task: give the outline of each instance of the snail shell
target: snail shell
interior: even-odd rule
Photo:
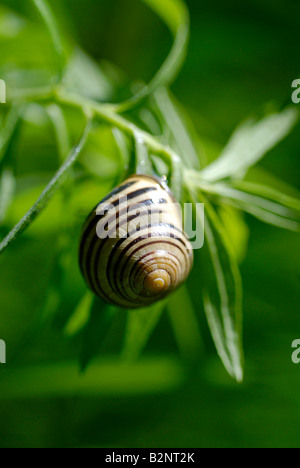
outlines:
[[[80,245],[80,265],[82,273],[89,287],[97,295],[109,303],[126,308],[140,308],[151,304],[163,298],[176,289],[187,279],[193,264],[193,253],[191,245],[182,230],[182,220],[180,206],[176,201],[167,186],[157,179],[147,176],[133,175],[109,194],[92,212],[85,223]]]

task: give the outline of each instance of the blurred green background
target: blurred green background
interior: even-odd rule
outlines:
[[[80,336],[70,339],[60,332],[64,318],[59,318],[40,330],[39,321],[46,293],[51,285],[51,272],[56,260],[55,244],[62,216],[58,214],[62,203],[57,195],[41,219],[9,250],[0,258],[0,338],[7,342],[7,365],[0,368],[0,447],[7,447],[272,447],[298,447],[300,431],[300,367],[291,362],[291,342],[300,338],[299,310],[300,296],[300,252],[298,235],[264,225],[246,216],[250,230],[248,252],[241,266],[245,290],[244,301],[245,382],[238,386],[227,376],[216,354],[203,315],[198,318],[203,340],[191,365],[180,356],[168,313],[164,314],[140,360],[131,365],[120,364],[116,350],[122,335],[124,317],[120,317],[114,324],[100,356],[84,375],[80,376],[77,363],[81,345]],[[300,47],[300,3],[295,0],[254,0],[241,3],[235,0],[206,2],[188,0],[192,24],[189,53],[182,71],[171,90],[189,113],[205,147],[214,155],[224,146],[235,127],[247,117],[261,113],[263,109],[286,103],[291,95],[291,83],[299,74],[298,51]],[[104,80],[98,92],[103,91],[103,99],[114,100],[128,96],[127,80],[149,80],[169,50],[171,43],[170,34],[160,20],[138,0],[52,0],[52,4],[62,29],[71,44],[75,42],[106,70],[111,81]],[[23,85],[42,79],[27,62],[31,60],[38,64],[51,57],[42,22],[29,1],[8,0],[0,3],[0,78],[6,78],[9,93],[10,83],[20,83],[14,66],[21,63]],[[27,127],[19,129],[10,149],[17,159],[17,196],[9,215],[9,226],[25,212],[57,166],[57,152],[43,116],[36,107],[27,114]],[[267,155],[262,163],[259,178],[265,169],[300,190],[299,123],[290,136]],[[88,182],[72,195],[72,202],[86,211],[92,200],[105,194],[116,171],[116,162],[109,162],[99,171],[103,182]],[[77,270],[76,257],[78,231],[74,235],[74,276],[66,288],[63,310],[75,308],[78,291],[84,292],[84,285]],[[197,284],[205,274],[204,270],[191,275],[188,285],[196,310],[202,311],[201,299],[197,294]],[[70,111],[72,139],[82,122]],[[7,14],[6,7],[18,14],[20,18]],[[93,164],[93,157],[84,167]],[[86,190],[90,198],[84,201]],[[8,231],[4,225],[1,235]]]

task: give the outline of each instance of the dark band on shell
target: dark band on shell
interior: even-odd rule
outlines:
[[[158,179],[146,176],[133,175],[109,194],[89,216],[84,226],[80,246],[80,265],[82,273],[89,287],[97,295],[109,303],[126,308],[140,308],[151,304],[165,297],[180,286],[187,278],[193,265],[193,253],[191,245],[182,229],[181,210],[168,187]]]

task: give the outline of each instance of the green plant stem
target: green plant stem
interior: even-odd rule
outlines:
[[[69,93],[61,88],[55,92],[55,98],[59,103],[76,107],[82,109],[86,108],[92,110],[98,118],[121,130],[126,134],[133,138],[137,133],[142,138],[147,145],[149,149],[153,151],[157,154],[162,155],[170,162],[171,158],[171,150],[164,145],[158,142],[155,138],[115,112],[111,110],[111,105],[100,104],[94,101],[82,97],[73,93]]]
[[[140,134],[136,134],[135,137],[135,172],[138,174],[153,175],[153,171],[151,161],[149,156],[148,149],[144,141],[139,135]]]
[[[47,205],[55,191],[61,186],[67,174],[71,169],[78,158],[89,136],[92,124],[92,119],[89,117],[80,141],[76,147],[72,149],[69,156],[42,193],[36,202],[26,214],[0,244],[0,256],[6,249],[31,223]]]
[[[51,100],[58,103],[78,108],[84,112],[92,112],[101,120],[122,131],[131,138],[135,138],[137,134],[142,138],[150,151],[161,157],[169,167],[174,162],[181,161],[180,157],[168,146],[161,143],[154,137],[150,134],[142,130],[134,124],[121,116],[117,112],[113,111],[111,105],[102,104],[73,93],[67,92],[61,87],[49,87],[45,88],[37,88],[20,93],[15,99],[18,103],[27,102],[35,102]]]
[[[111,106],[115,112],[125,112],[135,107],[149,96],[160,86],[168,86],[175,79],[184,61],[186,55],[189,38],[190,24],[189,13],[185,3],[181,0],[151,0],[141,0],[157,14],[170,30],[174,38],[172,49],[159,70],[156,73],[150,82],[146,85],[135,95],[131,98],[119,104],[112,104]]]
[[[6,153],[7,148],[9,144],[12,139],[18,124],[20,117],[22,113],[22,106],[15,106],[10,109],[5,120],[3,125],[0,131],[0,164],[2,163]]]
[[[55,86],[44,86],[46,87],[27,88],[26,90],[16,91],[11,93],[11,101],[16,105],[24,104],[36,101],[45,101],[49,100],[54,99],[55,91]]]
[[[189,13],[185,3],[181,0],[164,0],[163,5],[161,0],[141,0],[157,14],[170,30],[174,39],[172,47],[170,52],[160,68],[149,83],[144,86],[139,92],[126,101],[116,104],[110,104],[111,108],[116,112],[125,112],[135,107],[149,96],[160,86],[164,86],[168,85],[174,80],[182,65],[186,56],[190,27]],[[52,42],[58,70],[56,80],[56,84],[60,83],[62,79],[65,65],[65,52],[58,25],[54,14],[47,0],[31,0],[43,19],[48,31]]]
[[[181,197],[182,175],[183,175],[181,159],[171,148],[160,143],[152,136],[124,118],[111,110],[110,106],[102,105],[98,103],[67,92],[59,86],[51,88],[47,88],[47,93],[42,89],[38,88],[19,96],[18,104],[27,102],[28,103],[50,100],[50,102],[60,104],[72,106],[81,110],[88,119],[88,123],[86,127],[81,140],[77,147],[73,149],[69,156],[51,181],[42,193],[36,202],[20,221],[10,232],[0,244],[0,255],[4,252],[9,245],[26,229],[45,207],[55,192],[62,184],[66,175],[70,170],[78,158],[85,144],[90,131],[92,121],[96,118],[113,126],[134,139],[137,134],[142,139],[148,150],[161,157],[164,162],[171,168],[170,175],[170,186],[179,201]]]
[[[152,152],[161,158],[171,169],[170,185],[172,190],[175,192],[175,196],[180,200],[180,190],[177,189],[181,186],[182,172],[182,165],[181,158],[169,147],[162,144],[154,137],[148,133],[142,130],[134,124],[130,122],[112,110],[110,105],[104,105],[87,99],[72,93],[67,92],[61,88],[56,89],[55,97],[56,101],[62,104],[76,107],[84,110],[88,110],[94,113],[97,117],[122,131],[131,138],[134,138],[137,133],[147,146],[150,152]]]

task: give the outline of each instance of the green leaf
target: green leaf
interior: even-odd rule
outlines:
[[[161,316],[166,306],[166,301],[161,301],[153,306],[141,309],[128,311],[128,317],[125,335],[124,345],[122,355],[127,360],[135,360],[140,356]]]
[[[48,204],[52,197],[61,186],[67,174],[71,170],[78,158],[86,142],[90,132],[92,121],[88,120],[80,141],[76,147],[72,150],[64,163],[45,189],[36,202],[25,215],[0,244],[0,256],[12,242],[17,239],[22,232],[27,228]]]
[[[55,246],[56,252],[53,261],[53,266],[47,288],[45,301],[40,313],[40,323],[41,327],[47,323],[51,322],[56,330],[65,331],[67,326],[71,336],[71,330],[76,334],[75,328],[80,326],[80,305],[84,306],[84,302],[82,298],[86,296],[86,288],[79,273],[78,262],[78,238],[74,234],[74,230],[70,228],[68,231],[62,229],[57,236],[57,245]]]
[[[93,296],[92,292],[88,291],[82,298],[73,314],[68,321],[65,327],[64,331],[67,336],[72,336],[81,331],[88,321],[90,315],[91,309],[93,302]]]
[[[196,313],[186,286],[182,286],[179,290],[170,297],[168,301],[168,311],[175,337],[180,351],[184,359],[191,360],[198,359],[203,347],[202,337],[201,336],[198,323],[196,317]]]
[[[65,54],[64,49],[59,30],[55,17],[47,1],[48,0],[32,0],[37,9],[41,15],[44,21],[49,33],[50,37],[52,41],[54,51],[57,63],[58,72],[57,77],[57,83],[62,79],[65,62]]]
[[[0,226],[7,220],[6,218],[15,196],[16,189],[15,164],[15,144],[17,140],[17,135],[19,127],[21,111],[21,108],[13,107],[9,111],[0,130]]]
[[[293,197],[285,194],[277,190],[267,186],[251,182],[241,181],[233,181],[233,187],[246,193],[251,194],[255,196],[262,197],[266,200],[270,200],[280,205],[284,208],[285,207],[291,210],[297,211],[299,215],[300,207],[300,200]]]
[[[0,36],[1,40],[5,39],[5,40],[18,37],[18,36],[23,29],[25,24],[25,20],[19,16],[16,12],[9,9],[2,3],[0,7]]]
[[[143,107],[139,110],[138,115],[139,119],[141,122],[143,127],[145,127],[145,130],[152,134],[152,135],[161,136],[162,132],[162,130],[156,111],[155,113],[151,106],[151,109],[147,107]]]
[[[96,355],[102,345],[118,309],[115,307],[105,303],[100,299],[95,296],[90,309],[90,318],[84,330],[83,345],[80,360],[80,366],[82,371],[86,370],[87,367],[91,361]]]
[[[39,319],[37,326],[39,332],[44,328],[45,324],[52,321],[63,300],[63,294],[65,293],[63,285],[66,272],[66,262],[69,252],[66,248],[66,246],[62,244],[61,237],[57,243],[55,247],[56,251],[53,264],[52,270],[49,279],[49,284],[46,293],[45,300],[40,308]]]
[[[239,383],[243,378],[242,324],[242,291],[241,280],[238,266],[222,230],[218,222],[211,215],[212,230],[206,219],[206,224],[207,240],[212,259],[217,284],[220,296],[220,308],[214,305],[213,300],[213,296],[210,290],[205,296],[204,303],[208,321],[218,351],[228,371]]]
[[[6,217],[9,208],[13,200],[15,192],[16,184],[16,180],[14,174],[12,170],[8,168],[4,170],[0,176],[0,225],[2,224]]]
[[[269,224],[294,231],[300,231],[300,201],[292,197],[285,195],[280,192],[268,187],[262,185],[240,181],[234,181],[230,184],[222,183],[210,185],[203,183],[199,179],[199,188],[211,196],[217,203],[226,203],[234,207],[244,211],[256,217],[260,220]]]
[[[54,103],[47,106],[46,109],[52,123],[57,144],[59,159],[59,163],[63,164],[72,146],[67,124],[63,110],[59,105]],[[62,189],[63,201],[63,212],[61,217],[63,221],[60,227],[61,236],[69,237],[69,233],[72,227],[71,215],[72,211],[72,196],[75,190],[74,187],[74,171],[72,167],[69,172],[69,175],[66,179]]]
[[[243,261],[246,257],[248,249],[248,245],[250,236],[250,229],[243,214],[239,209],[236,209],[223,203],[218,207],[218,213],[220,217],[222,223],[227,234],[227,237],[233,249],[239,263]]]
[[[134,168],[130,166],[133,166],[133,162],[131,156],[129,140],[124,134],[124,133],[117,128],[112,128],[112,134],[114,138],[120,157],[120,164],[121,170],[120,168],[121,175],[124,175],[123,179],[120,182],[126,178],[126,177],[134,172]]]
[[[183,166],[182,161],[178,155],[174,151],[170,149],[169,151],[169,155],[171,155],[172,162],[169,185],[177,201],[180,202],[182,198],[183,175]]]
[[[257,123],[252,120],[247,122],[239,127],[235,132],[226,147],[221,154],[219,158],[202,171],[201,175],[204,180],[211,182],[235,176],[237,177],[244,176],[251,166],[255,165],[262,157],[282,140],[291,130],[299,117],[298,111],[294,108],[288,108],[280,113],[269,115]]]
[[[241,181],[234,183],[234,188],[229,190],[229,196],[240,208],[256,217],[266,223],[294,231],[300,232],[300,201],[268,187],[261,185]]]
[[[90,99],[101,101],[108,101],[112,99],[114,92],[114,86],[102,70],[99,64],[95,61],[87,54],[79,48],[76,48],[70,58],[67,65],[63,79],[62,85],[71,92],[77,93]]]
[[[183,115],[183,110],[176,105],[174,98],[170,96],[170,91],[161,87],[154,94],[153,98],[158,112],[162,121],[162,125],[164,129],[164,134],[169,136],[167,140],[171,147],[175,149],[182,159],[186,168],[190,168],[199,169],[199,156]]]
[[[245,179],[243,179],[244,182],[251,183],[267,187],[276,191],[287,195],[293,198],[300,199],[300,190],[293,186],[288,182],[275,175],[259,165],[250,169]],[[234,181],[234,185],[237,181]]]
[[[30,231],[27,232],[29,236],[36,239],[50,235],[58,235],[64,226],[67,218],[72,214],[68,212],[67,214],[63,203],[64,201],[61,190],[58,195],[52,198],[51,202],[42,211],[32,224],[30,224]],[[25,212],[27,212],[43,190],[46,182],[42,183],[38,180],[29,179],[25,184],[30,184],[20,188],[16,193],[8,211],[5,222],[6,226],[13,226],[19,223]],[[49,180],[49,174],[48,176],[46,180]]]
[[[15,95],[23,89],[34,88],[45,85],[49,86],[53,73],[53,61],[51,58],[52,42],[46,29],[40,27],[14,11],[5,7],[2,2],[0,9],[0,76],[9,84],[8,95],[10,102],[13,102]]]
[[[170,53],[161,67],[150,82],[136,95],[124,102],[113,107],[119,112],[123,112],[134,107],[140,102],[150,95],[160,86],[168,85],[174,80],[184,61],[186,54],[189,35],[189,17],[188,10],[185,4],[182,0],[153,0],[142,0],[162,19],[169,28],[174,37],[174,42]]]
[[[243,381],[243,361],[242,338],[242,284],[239,269],[237,262],[220,221],[217,215],[206,198],[198,194],[201,203],[205,203],[206,214],[205,225],[206,246],[211,263],[211,267],[206,263],[206,284],[203,291],[204,299],[204,305],[210,330],[219,355],[225,367],[231,376],[239,382]],[[201,217],[199,214],[199,219],[201,223]]]
[[[69,153],[71,145],[69,134],[65,117],[61,107],[54,103],[49,105],[48,105],[46,109],[51,121],[54,128],[58,149],[59,155],[62,164],[67,154]]]

